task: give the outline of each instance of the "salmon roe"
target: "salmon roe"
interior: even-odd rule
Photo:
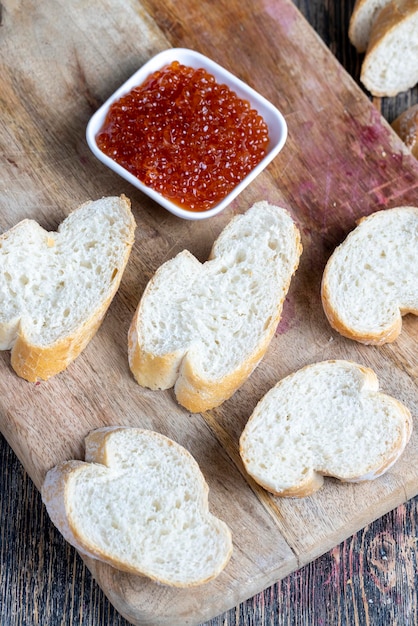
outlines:
[[[240,98],[227,86],[216,82],[216,78],[203,69],[197,69],[175,62],[151,74],[143,84],[136,87],[111,105],[103,126],[96,137],[98,148],[134,175],[142,182],[182,208],[193,211],[206,211],[225,197],[265,156],[269,142],[268,127],[262,117],[251,107],[249,102]]]

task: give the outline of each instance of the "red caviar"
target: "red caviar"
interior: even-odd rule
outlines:
[[[174,62],[154,73],[141,85],[135,88],[111,105],[103,126],[96,138],[98,148],[138,178],[142,182],[182,208],[194,211],[208,210],[226,196],[265,156],[269,140],[267,125],[261,116],[251,107],[249,102],[240,98],[227,86],[216,82],[216,78],[203,69],[196,69]]]

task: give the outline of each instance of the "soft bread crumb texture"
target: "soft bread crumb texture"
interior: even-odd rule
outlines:
[[[293,496],[305,496],[317,490],[322,484],[324,475],[332,476],[344,481],[359,481],[373,479],[387,470],[399,457],[410,437],[412,426],[412,420],[408,409],[395,399],[378,391],[378,381],[373,371],[348,361],[326,361],[307,366],[282,380],[262,398],[249,420],[240,438],[240,451],[247,472],[266,489],[278,495]]]
[[[351,42],[356,48],[358,52],[364,52],[367,48],[370,38],[370,34],[373,24],[381,9],[388,4],[391,0],[356,0],[349,24],[349,37]]]
[[[193,395],[193,387],[204,396],[206,383],[220,383],[242,368],[243,372],[224,393],[229,396],[257,364],[264,353],[280,319],[283,303],[293,274],[298,264],[301,248],[299,232],[287,211],[264,202],[258,202],[244,214],[233,219],[215,243],[209,260],[202,264],[186,250],[160,267],[146,289],[139,305],[130,330],[130,365],[138,383],[155,389],[172,387],[188,368],[191,372],[188,381],[183,383]],[[160,366],[153,376],[150,370],[154,359],[163,359],[171,363],[164,378]],[[209,409],[212,401],[209,396],[205,401],[205,407]]]
[[[119,270],[120,260],[124,255],[127,242],[131,239],[130,233],[131,221],[127,217],[126,209],[122,210],[118,199],[113,198],[96,203],[89,203],[71,214],[60,226],[57,232],[47,232],[33,220],[25,220],[2,236],[0,243],[0,325],[9,331],[1,334],[0,349],[10,349],[14,343],[19,326],[23,326],[28,339],[34,343],[44,345],[54,342],[64,333],[79,325],[106,295]]]
[[[146,576],[168,585],[188,587],[206,582],[219,574],[227,564],[232,550],[231,534],[227,526],[208,511],[208,487],[195,460],[185,449],[171,440],[155,432],[129,428],[110,428],[92,432],[93,442],[86,441],[87,457],[91,463],[80,463],[68,469],[64,465],[48,472],[42,491],[43,498],[52,520],[70,542],[83,552],[123,570]],[[57,492],[56,486],[65,475],[65,487]]]
[[[370,40],[362,66],[360,78],[365,87],[375,96],[394,96],[411,88],[418,82],[418,4],[416,0],[391,0],[378,14],[371,29]]]
[[[363,343],[380,344],[395,340],[401,329],[401,316],[407,313],[418,314],[418,266],[417,261],[418,239],[418,207],[400,207],[377,212],[362,220],[330,257],[325,269],[322,282],[322,300],[325,312],[332,326],[342,334]]]
[[[95,333],[118,287],[134,241],[135,224],[128,199],[123,196],[103,198],[94,202],[88,202],[68,215],[56,232],[47,232],[36,221],[25,219],[0,237],[0,350],[12,349],[12,364],[18,374],[29,380],[48,377],[65,368],[79,353]]]

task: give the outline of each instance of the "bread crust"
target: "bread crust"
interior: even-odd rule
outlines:
[[[359,53],[365,52],[367,48],[369,41],[371,29],[374,21],[379,12],[391,0],[356,0],[350,19],[348,33],[350,41]],[[376,7],[373,9],[373,5]]]
[[[144,350],[143,346],[139,341],[138,323],[142,314],[142,310],[148,294],[153,290],[159,278],[162,268],[160,267],[148,283],[145,289],[132,319],[128,332],[128,358],[130,367],[135,380],[142,386],[155,390],[161,390],[170,388],[174,386],[178,376],[180,363],[183,357],[183,351],[167,353],[160,355]],[[189,251],[185,250],[177,256],[184,256],[197,262]]]
[[[119,570],[138,576],[146,577],[159,583],[175,587],[192,587],[205,584],[220,574],[229,562],[233,550],[231,533],[226,524],[208,512],[208,486],[195,460],[186,449],[164,436],[154,431],[126,427],[112,426],[94,430],[86,437],[85,444],[86,448],[85,461],[71,460],[56,466],[49,470],[43,483],[41,493],[51,519],[66,540],[82,554],[105,563]],[[122,557],[100,546],[84,533],[81,533],[74,519],[73,510],[75,503],[71,493],[72,485],[78,474],[82,475],[85,470],[93,464],[104,482],[108,480],[106,476],[113,464],[108,454],[108,443],[115,434],[122,432],[129,434],[129,430],[158,442],[164,446],[176,446],[177,454],[184,463],[192,466],[194,478],[197,481],[195,485],[190,485],[190,489],[198,489],[200,506],[210,520],[212,529],[224,537],[227,548],[223,556],[223,560],[218,562],[207,577],[185,582],[155,575],[146,568],[140,568],[129,561],[126,556]]]
[[[393,129],[399,136],[415,157],[418,158],[418,104],[415,105],[410,107],[402,113],[393,121],[391,125]]]
[[[128,351],[130,367],[136,381],[142,386],[155,390],[167,389],[173,387],[178,402],[192,413],[202,412],[217,407],[227,400],[247,379],[261,361],[267,350],[281,317],[281,309],[271,322],[262,342],[256,351],[238,368],[221,379],[213,380],[203,379],[194,369],[193,362],[187,355],[179,357],[179,353],[171,353],[160,356],[143,350],[138,342],[136,329],[138,317],[140,310],[138,306],[128,333]]]
[[[84,349],[96,333],[120,285],[123,273],[129,258],[134,240],[134,234],[136,226],[135,221],[131,212],[129,199],[122,195],[118,200],[130,219],[129,234],[124,244],[124,254],[120,261],[117,272],[107,290],[107,295],[97,306],[88,319],[83,320],[81,324],[71,332],[66,334],[50,345],[36,345],[26,335],[24,322],[19,322],[16,339],[11,350],[11,365],[17,375],[30,382],[35,382],[39,379],[46,380],[65,370],[68,366]],[[21,225],[18,224],[2,236],[8,236]],[[73,213],[92,203],[87,202],[71,213]],[[6,327],[1,326],[0,333],[7,332]]]
[[[365,57],[361,69],[360,80],[372,95],[379,97],[391,97],[412,87],[416,84],[418,75],[413,76],[401,87],[397,86],[392,88],[387,85],[383,88],[377,86],[371,71],[371,65],[379,49],[383,47],[386,39],[394,32],[401,27],[403,23],[417,15],[418,11],[418,5],[417,0],[391,0],[379,13],[371,28],[370,38]],[[387,62],[389,68],[391,61],[391,57],[388,57]]]
[[[201,376],[195,366],[192,349],[158,355],[143,348],[139,326],[143,303],[159,278],[160,268],[148,284],[134,315],[128,334],[128,354],[130,367],[134,377],[140,385],[153,389],[167,389],[174,386],[176,397],[179,403],[191,412],[203,412],[218,406],[231,397],[250,375],[262,359],[270,343],[281,317],[283,304],[292,278],[298,266],[302,248],[299,230],[292,221],[292,229],[289,235],[294,247],[294,263],[282,287],[281,297],[274,314],[266,321],[264,333],[255,349],[244,357],[236,368],[225,375],[210,379]],[[217,249],[219,238],[213,245],[208,262],[220,256]],[[183,251],[180,255],[193,256],[187,251]],[[197,266],[202,265],[192,257]],[[221,235],[228,229],[229,224]]]
[[[351,327],[346,325],[338,312],[331,303],[331,297],[328,284],[328,278],[329,266],[327,265],[322,278],[321,287],[321,298],[324,311],[329,323],[333,329],[346,338],[368,345],[372,345],[381,346],[385,344],[394,342],[398,337],[402,328],[402,317],[401,312],[391,326],[380,331],[365,333],[360,333]]]
[[[11,350],[11,365],[17,375],[29,382],[35,382],[39,379],[46,380],[65,370],[68,366],[85,348],[96,333],[113,298],[114,293],[112,293],[89,320],[85,321],[81,327],[76,332],[49,346],[38,346],[31,343],[24,334],[24,330],[20,328],[16,341]]]
[[[277,497],[301,499],[312,495],[321,489],[324,483],[324,475],[314,471],[310,471],[305,480],[294,487],[281,490],[276,490],[269,484],[261,479],[257,478],[256,481],[260,486],[273,495]],[[240,452],[242,456],[245,452],[240,448]]]
[[[178,402],[190,411],[196,413],[215,408],[231,397],[234,393],[248,378],[260,362],[265,354],[281,317],[281,311],[270,325],[268,334],[266,334],[263,341],[255,352],[237,369],[221,379],[209,381],[200,377],[195,371],[191,360],[186,357],[182,363],[181,371],[175,385],[175,392]]]
[[[307,468],[303,478],[295,484],[285,488],[275,488],[273,483],[278,480],[276,476],[270,475],[268,483],[256,470],[252,471],[252,465],[247,448],[253,422],[260,422],[260,416],[264,406],[264,398],[262,398],[249,419],[240,439],[240,454],[246,469],[257,483],[272,494],[281,497],[301,498],[312,495],[323,486],[324,477],[334,477],[343,483],[355,483],[373,480],[384,474],[398,459],[410,439],[413,426],[412,417],[409,409],[398,400],[379,391],[379,382],[376,374],[372,369],[351,361],[341,360],[329,360],[324,362],[307,365],[297,372],[288,376],[286,380],[291,380],[303,373],[309,373],[320,367],[343,367],[357,372],[361,380],[361,393],[370,392],[379,396],[380,401],[389,402],[393,416],[397,414],[398,424],[402,423],[402,428],[398,428],[398,437],[392,441],[392,446],[385,451],[385,455],[379,465],[372,465],[368,473],[356,472],[348,474],[342,470],[340,474],[320,471],[313,467]],[[274,430],[270,427],[268,434],[269,438],[274,438]],[[268,466],[269,460],[266,456],[263,460],[264,466]],[[328,454],[332,457],[332,451],[330,447]],[[274,387],[269,393],[274,392]],[[280,386],[281,380],[276,386]],[[281,453],[278,448],[277,454]],[[257,436],[260,437],[259,430]]]
[[[374,345],[379,346],[393,342],[397,339],[402,329],[402,317],[407,314],[418,315],[418,308],[412,307],[400,307],[398,315],[393,319],[392,323],[388,323],[380,329],[378,328],[369,332],[363,332],[345,323],[343,319],[343,313],[336,307],[335,300],[330,289],[330,281],[329,277],[333,270],[332,264],[335,257],[342,252],[344,246],[349,246],[354,237],[356,237],[358,228],[367,221],[373,220],[375,216],[388,215],[403,211],[412,212],[415,216],[418,224],[418,207],[395,207],[395,208],[377,212],[369,215],[358,220],[357,226],[347,237],[344,242],[337,247],[329,259],[325,267],[321,283],[321,298],[324,312],[332,328],[333,328],[343,336],[367,345]]]

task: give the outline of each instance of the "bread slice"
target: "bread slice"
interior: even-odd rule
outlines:
[[[418,314],[418,208],[405,206],[377,212],[361,220],[357,226],[331,256],[326,265],[322,280],[321,294],[324,311],[332,327],[344,336],[362,343],[380,345],[394,341],[399,335],[402,325],[402,316],[408,313]]]
[[[418,104],[415,104],[404,111],[391,123],[392,127],[406,145],[411,151],[414,156],[418,159]]]
[[[70,214],[55,232],[48,232],[33,220],[25,219],[0,237],[0,350],[11,350],[11,365],[17,374],[28,381],[45,380],[65,369],[86,346],[97,330],[117,290],[133,244],[135,224],[128,199],[122,196],[104,198],[94,202],[88,202]]]
[[[231,533],[226,524],[212,515],[208,508],[208,487],[196,462],[186,449],[166,437],[155,432],[133,428],[112,427],[95,430],[86,439],[86,462],[70,461],[54,467],[47,473],[42,489],[42,497],[51,518],[66,540],[82,553],[126,572],[147,577],[170,586],[185,587],[200,585],[214,578],[224,569],[232,553]]]
[[[231,396],[248,377],[264,355],[280,319],[283,304],[292,276],[298,265],[301,248],[299,232],[287,211],[263,201],[257,203],[244,214],[235,217],[223,231],[214,245],[209,260],[202,264],[186,250],[161,266],[146,288],[132,321],[129,333],[129,361],[132,372],[140,385],[154,389],[167,389],[174,386],[178,402],[192,412],[204,411],[218,405]]]
[[[371,29],[374,22],[381,9],[388,4],[391,0],[356,0],[351,16],[348,31],[350,41],[359,53],[365,52],[369,43]]]
[[[325,476],[333,476],[341,481],[352,482],[371,480],[383,474],[396,462],[410,438],[412,427],[412,419],[409,410],[397,400],[378,391],[379,385],[375,373],[370,369],[349,361],[323,361],[307,366],[283,379],[260,400],[249,420],[240,438],[240,452],[246,470],[256,482],[275,495],[293,497],[303,497],[311,494],[321,487]]]
[[[360,79],[372,95],[381,97],[388,96],[394,96],[413,87],[418,81],[418,0],[391,0],[379,13],[374,22],[371,32],[369,45],[362,65]]]

